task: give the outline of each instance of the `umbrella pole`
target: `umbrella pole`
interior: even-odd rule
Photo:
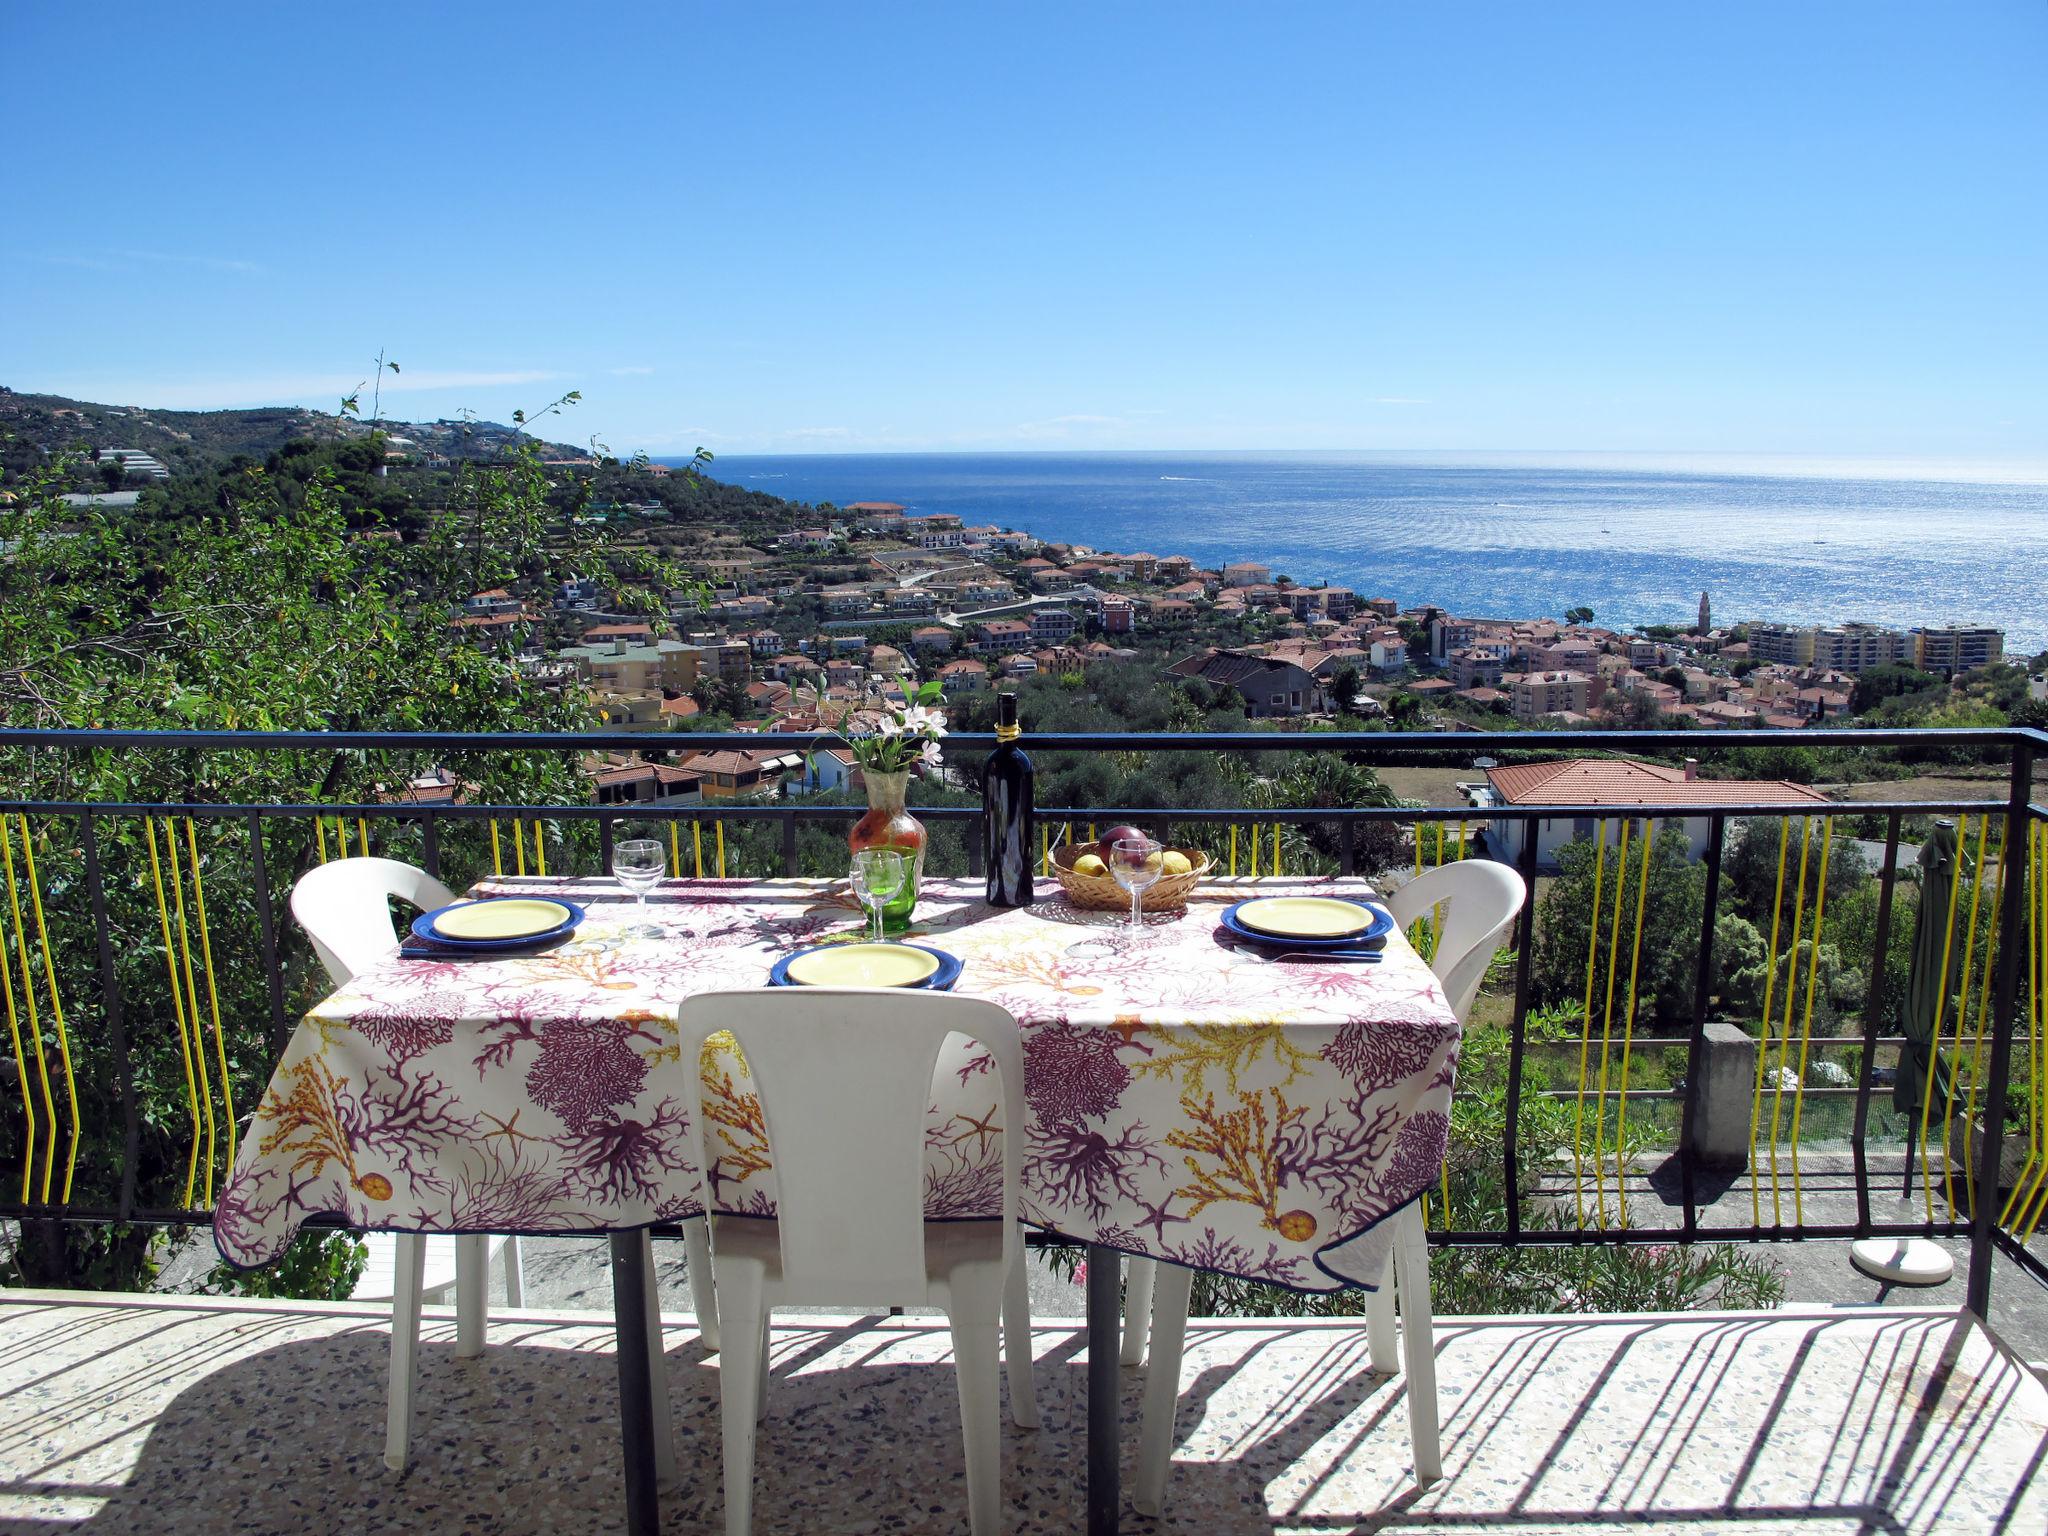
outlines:
[[[1901,1198],[1910,1200],[1916,1141],[1916,1129],[1909,1121],[1906,1131],[1905,1154]]]

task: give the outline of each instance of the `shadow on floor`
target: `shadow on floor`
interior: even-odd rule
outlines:
[[[1362,1329],[1192,1325],[1166,1516],[1155,1523],[1125,1512],[1131,1532],[1327,1532],[1779,1527],[1898,1532],[2039,1529],[2039,1505],[2023,1505],[2048,1442],[2040,1387],[2006,1365],[1967,1324],[1887,1313],[1838,1321],[1753,1317],[1449,1323],[1438,1334],[1447,1479],[1424,1493],[1412,1488],[1402,1384],[1370,1371]],[[498,1322],[484,1358],[459,1362],[445,1341],[426,1344],[412,1467],[401,1479],[380,1464],[386,1335],[365,1325],[269,1344],[260,1318],[239,1356],[201,1331],[145,1349],[129,1339],[79,1368],[0,1358],[0,1405],[15,1397],[0,1433],[0,1494],[20,1516],[0,1523],[11,1533],[464,1531],[575,1536],[620,1528],[616,1376],[607,1333],[586,1323]],[[964,1531],[956,1399],[943,1326],[799,1319],[776,1329],[770,1409],[758,1452],[756,1531]],[[1036,1433],[1005,1426],[1005,1491],[1010,1532],[1062,1532],[1080,1528],[1086,1379],[1076,1332],[1044,1328],[1035,1376],[1045,1422]],[[665,1532],[721,1530],[717,1367],[690,1332],[668,1332],[678,1482],[663,1493]],[[94,1488],[76,1481],[80,1468],[122,1435],[139,1435],[123,1477]],[[198,1373],[141,1422],[121,1409],[130,1392],[180,1373]],[[1142,1372],[1123,1373],[1127,1490]],[[84,1519],[37,1515],[35,1498],[103,1498]]]

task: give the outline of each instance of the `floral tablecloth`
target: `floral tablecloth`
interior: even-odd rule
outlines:
[[[487,881],[476,894],[549,892],[587,903],[590,916],[573,941],[548,953],[504,960],[396,959],[356,978],[305,1016],[275,1072],[215,1212],[216,1246],[232,1264],[271,1262],[307,1216],[331,1212],[364,1229],[538,1233],[616,1231],[697,1214],[698,1158],[709,1154],[715,1205],[735,1213],[773,1213],[773,1166],[758,1101],[728,1036],[703,1053],[703,1140],[689,1126],[674,1015],[693,992],[760,985],[777,957],[832,937],[857,937],[861,918],[844,889],[817,882],[670,881],[641,909],[605,880]],[[1026,1220],[1067,1237],[1308,1291],[1375,1281],[1387,1247],[1374,1225],[1431,1186],[1446,1151],[1459,1028],[1429,969],[1398,935],[1377,964],[1277,963],[1235,949],[1218,936],[1222,899],[1197,898],[1182,917],[1155,917],[1128,951],[1110,943],[1116,919],[1052,901],[1001,913],[979,901],[979,882],[928,883],[911,937],[957,954],[966,964],[956,991],[1001,1003],[1022,1025],[1027,1099],[1022,1192]],[[927,1129],[926,1209],[934,1218],[995,1212],[1000,1124],[985,1061],[960,1041],[940,1062]],[[1333,882],[1259,881],[1260,893],[1343,889]]]

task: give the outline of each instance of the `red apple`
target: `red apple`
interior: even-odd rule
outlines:
[[[1125,840],[1144,840],[1147,835],[1141,829],[1128,825],[1120,825],[1108,829],[1099,840],[1096,846],[1100,855],[1106,859],[1112,854],[1116,843]]]

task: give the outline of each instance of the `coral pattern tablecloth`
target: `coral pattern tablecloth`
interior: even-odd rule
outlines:
[[[928,884],[912,935],[965,961],[957,992],[997,1001],[1021,1022],[1026,1060],[1023,1204],[1029,1222],[1069,1237],[1234,1275],[1316,1292],[1377,1280],[1386,1239],[1367,1230],[1432,1185],[1446,1150],[1459,1028],[1426,964],[1396,935],[1377,964],[1272,963],[1219,939],[1220,899],[1196,899],[1184,916],[1154,918],[1136,947],[1112,948],[1113,918],[1050,901],[1002,913],[980,903],[978,881]],[[329,1212],[365,1229],[555,1233],[620,1230],[695,1214],[699,1152],[679,1086],[676,1008],[691,993],[761,985],[775,958],[830,937],[855,937],[862,918],[843,889],[818,882],[671,881],[641,910],[607,881],[488,881],[477,894],[552,891],[589,904],[590,917],[572,942],[545,954],[491,961],[398,958],[355,979],[306,1015],[275,1072],[215,1212],[216,1246],[239,1266],[273,1261],[305,1218]],[[960,1043],[941,1059],[927,1131],[927,1211],[936,1218],[994,1212],[1000,1124],[985,1062]],[[773,1171],[759,1104],[729,1039],[704,1053],[702,1098],[715,1204],[728,1212],[773,1213]],[[1263,881],[1260,890],[1340,889],[1329,882]]]

